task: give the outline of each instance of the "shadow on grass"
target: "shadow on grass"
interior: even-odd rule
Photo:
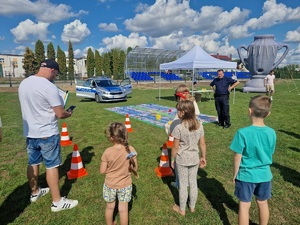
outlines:
[[[176,100],[174,96],[161,96],[160,98],[164,100],[166,100],[176,102]],[[156,97],[157,100],[159,100],[159,97]]]
[[[209,178],[208,179],[207,174],[204,170],[200,169],[199,168],[198,173],[200,177],[197,182],[198,183],[198,187],[205,196],[212,206],[218,213],[220,218],[222,221],[224,225],[230,225],[224,204],[230,209],[237,213],[238,215],[238,210],[239,206],[237,202],[233,200],[232,196],[227,193],[223,186],[223,184],[216,179],[214,178]],[[254,223],[249,223],[252,224]]]
[[[290,149],[296,152],[300,152],[300,149],[298,148],[293,147],[289,147]]]
[[[300,173],[294,170],[287,167],[281,165],[277,163],[273,163],[271,166],[275,168],[279,169],[281,175],[286,182],[290,182],[291,183],[295,186],[299,187],[300,189],[300,183],[299,176],[300,178]]]
[[[164,100],[173,101],[174,103],[174,108],[177,102],[175,97],[173,96],[161,96],[160,98]],[[207,97],[203,96],[205,97],[201,97],[201,101],[199,102],[205,102],[214,100],[213,97],[213,95],[211,98]],[[159,97],[156,97],[157,100],[159,100]]]
[[[212,96],[211,98],[207,97],[201,97],[201,101],[198,102],[202,103],[200,102],[205,102],[214,101],[214,99]]]
[[[298,139],[300,139],[300,135],[293,132],[282,130],[277,130],[283,133],[285,133],[294,137]]]
[[[243,92],[243,88],[235,88],[236,92]],[[232,90],[232,92],[233,92],[233,91]]]
[[[91,99],[86,98],[82,99],[81,98],[80,102],[95,102],[95,99]]]
[[[25,209],[30,203],[29,198],[30,194],[30,190],[28,182],[24,183],[16,188],[9,194],[0,207],[0,211],[1,225],[6,225],[12,223],[15,219],[19,217]],[[89,146],[82,150],[81,155],[83,164],[87,164],[90,163],[92,158],[95,154],[88,152],[94,147]],[[70,169],[72,154],[71,152],[66,158],[63,164],[60,168],[60,178],[62,178]],[[76,179],[72,180],[68,180],[67,177],[61,189],[61,195],[66,197],[72,188],[72,184],[76,182]],[[40,187],[44,187],[48,186],[46,180],[46,172],[38,176]],[[49,202],[49,206],[51,205]]]
[[[168,184],[167,185],[173,197],[174,201],[175,204],[179,205],[179,192],[177,188],[173,184],[175,181],[175,176],[169,176],[167,177],[163,177],[161,178],[164,184]]]

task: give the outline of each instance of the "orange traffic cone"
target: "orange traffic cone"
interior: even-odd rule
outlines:
[[[130,115],[126,114],[125,125],[127,129],[128,132],[133,132],[133,129],[131,127],[129,116]]]
[[[168,147],[172,148],[173,146],[174,140],[174,136],[173,138],[172,134],[170,134],[169,137],[167,144]]]
[[[60,143],[61,146],[67,146],[72,145],[72,141],[70,140],[69,135],[67,129],[66,123],[63,123],[62,126],[61,140]]]
[[[78,146],[76,143],[73,148],[72,158],[71,163],[71,167],[70,171],[67,172],[68,179],[74,179],[82,177],[88,175],[88,173],[84,167],[83,168],[82,160],[80,154],[78,150]]]
[[[157,176],[161,177],[172,176],[174,175],[171,168],[170,169],[169,161],[167,145],[166,146],[165,142],[162,148],[162,154],[160,158],[160,163],[159,167],[155,168],[155,173],[156,171]]]

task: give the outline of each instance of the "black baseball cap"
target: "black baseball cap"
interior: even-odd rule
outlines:
[[[48,60],[44,60],[43,63],[42,61],[40,67],[44,67],[54,69],[58,71],[60,74],[59,66],[57,62],[55,60],[51,59],[46,59]]]

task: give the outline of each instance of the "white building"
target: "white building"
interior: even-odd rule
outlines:
[[[86,59],[84,58],[79,58],[81,59],[76,59],[74,66],[75,76],[81,78],[86,78],[87,76],[86,63]]]
[[[21,78],[25,77],[25,71],[23,68],[24,55],[3,54],[0,54],[0,77],[8,77],[10,74],[12,77]],[[74,59],[74,72],[76,77],[83,78],[87,77],[86,64],[86,59],[82,58],[78,59]],[[68,66],[68,57],[66,60],[67,68]]]
[[[13,77],[24,77],[25,71],[23,68],[23,59],[24,59],[23,55],[4,54],[0,54],[0,77],[7,77],[10,75]]]

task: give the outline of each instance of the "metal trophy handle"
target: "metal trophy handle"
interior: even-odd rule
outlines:
[[[241,49],[244,49],[247,53],[248,51],[248,47],[245,46],[245,45],[241,45],[243,46],[238,47],[237,51],[238,51],[239,58],[240,58],[243,64],[243,66],[244,64],[247,69],[248,65],[248,62],[245,63],[244,58],[245,57],[242,57],[241,53]]]
[[[282,45],[278,46],[278,50],[281,50],[282,48],[286,48],[284,54],[278,59],[276,63],[274,63],[274,64],[271,70],[272,70],[278,66],[286,56],[289,50],[289,48],[287,44]]]

